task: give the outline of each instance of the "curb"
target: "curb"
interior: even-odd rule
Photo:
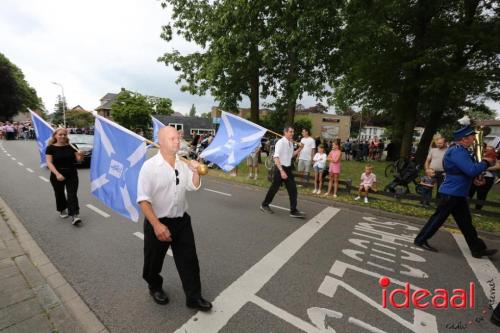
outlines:
[[[109,332],[108,330],[72,287],[65,279],[51,262],[34,240],[18,218],[2,198],[0,196],[0,207],[3,211],[2,216],[4,220],[28,257],[22,256],[16,258],[16,262],[26,276],[31,285],[36,281],[35,285],[39,285],[33,289],[42,302],[46,310],[62,306],[61,311],[67,310],[80,326],[82,331],[90,333],[104,333]],[[23,265],[23,261],[29,260],[36,269],[31,271],[22,269]],[[77,327],[68,327],[68,331],[79,331]],[[55,313],[53,319],[57,320],[59,316]],[[41,285],[39,280],[44,280],[47,282]]]

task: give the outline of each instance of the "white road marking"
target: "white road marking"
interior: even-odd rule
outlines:
[[[110,216],[109,214],[94,206],[90,204],[86,204],[87,207],[95,212],[100,215],[106,218],[109,218]]]
[[[144,234],[140,232],[135,232],[134,235],[142,240],[144,240]],[[171,256],[172,258],[173,256],[173,254],[171,250],[171,247],[169,247],[169,249],[167,251],[167,255]]]
[[[40,179],[46,182],[50,182],[48,181],[50,180],[42,176],[39,176]]]
[[[493,263],[486,257],[480,258],[474,258],[471,254],[468,246],[464,238],[461,234],[452,233],[452,235],[455,239],[457,243],[467,262],[471,268],[478,280],[486,296],[490,298],[492,291],[490,287],[490,282],[492,286],[500,286],[500,274]],[[500,297],[496,297],[494,301],[493,308],[500,302]]]
[[[373,248],[372,251],[375,252],[383,254],[389,256],[396,257],[396,255],[392,253],[390,253],[383,251]]]
[[[5,154],[9,157],[11,156],[9,153]]]
[[[17,165],[23,166],[25,165],[21,162],[16,162],[19,164]]]
[[[283,207],[274,205],[270,204],[272,205],[269,205],[269,206],[274,208],[283,210],[287,211],[291,211],[289,210],[291,209]]]
[[[235,281],[218,296],[213,303],[213,311],[209,314],[198,312],[180,328],[175,332],[217,332],[224,327],[231,318],[247,303],[252,300],[257,293],[302,247],[305,244],[341,210],[331,207],[327,207],[318,214],[295,231]]]
[[[231,194],[218,191],[206,188],[204,188],[205,191],[209,191],[212,192],[226,196],[227,196],[231,197],[232,195]]]
[[[35,171],[30,168],[26,168],[27,171],[31,173],[35,173],[33,172]]]
[[[11,158],[14,162],[16,159],[15,157],[11,157]]]

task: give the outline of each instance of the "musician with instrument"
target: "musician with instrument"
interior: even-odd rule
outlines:
[[[491,167],[499,168],[500,165],[493,156],[489,156],[481,157],[481,161],[476,161],[470,153],[468,149],[474,144],[476,132],[470,125],[470,121],[467,116],[460,120],[463,127],[453,132],[454,142],[447,151],[443,159],[443,165],[446,176],[444,181],[439,190],[440,198],[435,213],[431,216],[426,224],[414,240],[415,245],[430,251],[438,252],[438,250],[430,245],[428,241],[438,230],[451,213],[454,218],[461,231],[464,236],[473,256],[477,258],[484,256],[490,256],[496,253],[497,249],[488,249],[484,241],[479,238],[477,232],[472,223],[472,220],[467,199],[470,187],[475,177]]]
[[[165,256],[169,246],[172,246],[173,257],[181,280],[188,307],[203,311],[209,311],[212,307],[211,303],[202,298],[199,265],[190,216],[186,213],[188,206],[185,196],[185,191],[197,191],[201,185],[201,181],[198,162],[194,161],[184,162],[177,154],[180,148],[180,138],[175,128],[168,126],[161,129],[158,134],[160,147],[158,154],[145,162],[139,174],[137,200],[145,216],[144,227],[144,256],[143,277],[148,284],[150,293],[156,303],[165,305],[170,300],[162,287],[163,279],[160,274]]]

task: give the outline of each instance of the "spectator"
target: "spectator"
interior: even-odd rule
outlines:
[[[477,192],[477,199],[475,209],[481,210],[483,206],[489,192],[494,184],[495,176],[493,172],[497,168],[493,167],[484,172],[478,177],[475,178],[473,182],[469,191],[469,198],[472,199]],[[484,155],[487,156],[487,155],[494,156],[496,155],[494,148],[490,146],[487,146],[484,151]]]
[[[370,190],[375,192],[377,191],[376,186],[376,176],[373,172],[373,167],[369,164],[365,166],[365,171],[361,176],[361,182],[359,186],[358,192],[358,196],[354,199],[356,200],[360,200],[363,192],[365,193],[364,200],[365,203],[369,203],[368,196],[368,194]]]
[[[312,164],[312,160],[315,153],[315,147],[316,149],[315,140],[309,136],[309,129],[303,129],[302,134],[303,138],[300,140],[301,145],[299,149],[298,162],[298,172],[301,173],[303,178],[305,182],[308,182],[309,174]]]
[[[330,195],[332,190],[332,184],[333,186],[333,198],[337,198],[338,181],[341,169],[341,153],[340,148],[337,142],[334,142],[332,146],[332,150],[329,154],[327,159],[329,162],[329,179],[328,190],[325,196]]]
[[[433,189],[436,185],[435,173],[434,169],[428,167],[425,171],[425,176],[422,176],[420,180],[421,190],[421,198],[420,203],[425,207],[429,207],[432,196],[432,193]]]
[[[432,168],[435,172],[435,177],[436,183],[437,193],[436,197],[439,198],[439,189],[444,180],[444,174],[443,159],[445,154],[447,150],[446,141],[444,138],[438,138],[435,143],[436,147],[430,149],[426,160],[424,164],[425,169]]]
[[[260,153],[260,146],[258,145],[255,149],[247,158],[247,164],[249,172],[248,177],[250,179],[258,180],[258,156]]]
[[[314,183],[314,191],[311,193],[320,195],[321,193],[322,186],[323,182],[323,172],[326,166],[327,156],[324,149],[324,146],[320,144],[318,147],[318,151],[313,158],[314,165],[313,166],[315,182]]]
[[[352,144],[348,138],[344,145],[345,160],[350,160],[351,150],[351,146]]]

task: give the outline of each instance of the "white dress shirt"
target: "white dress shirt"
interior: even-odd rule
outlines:
[[[274,158],[278,157],[281,165],[287,167],[291,166],[291,158],[292,160],[294,150],[293,149],[293,144],[287,138],[283,137],[279,140],[278,140],[275,146],[275,151],[273,157]]]
[[[197,188],[192,181],[193,173],[185,162],[180,160],[177,156],[174,169],[169,163],[167,163],[159,151],[155,156],[144,162],[140,172],[138,181],[137,202],[148,201],[152,206],[154,213],[158,218],[169,217],[169,218],[182,217],[187,210],[188,206],[185,196],[186,191],[194,191],[200,189],[201,183]],[[176,177],[175,169],[178,171],[178,176]],[[176,178],[180,179],[176,186]]]

